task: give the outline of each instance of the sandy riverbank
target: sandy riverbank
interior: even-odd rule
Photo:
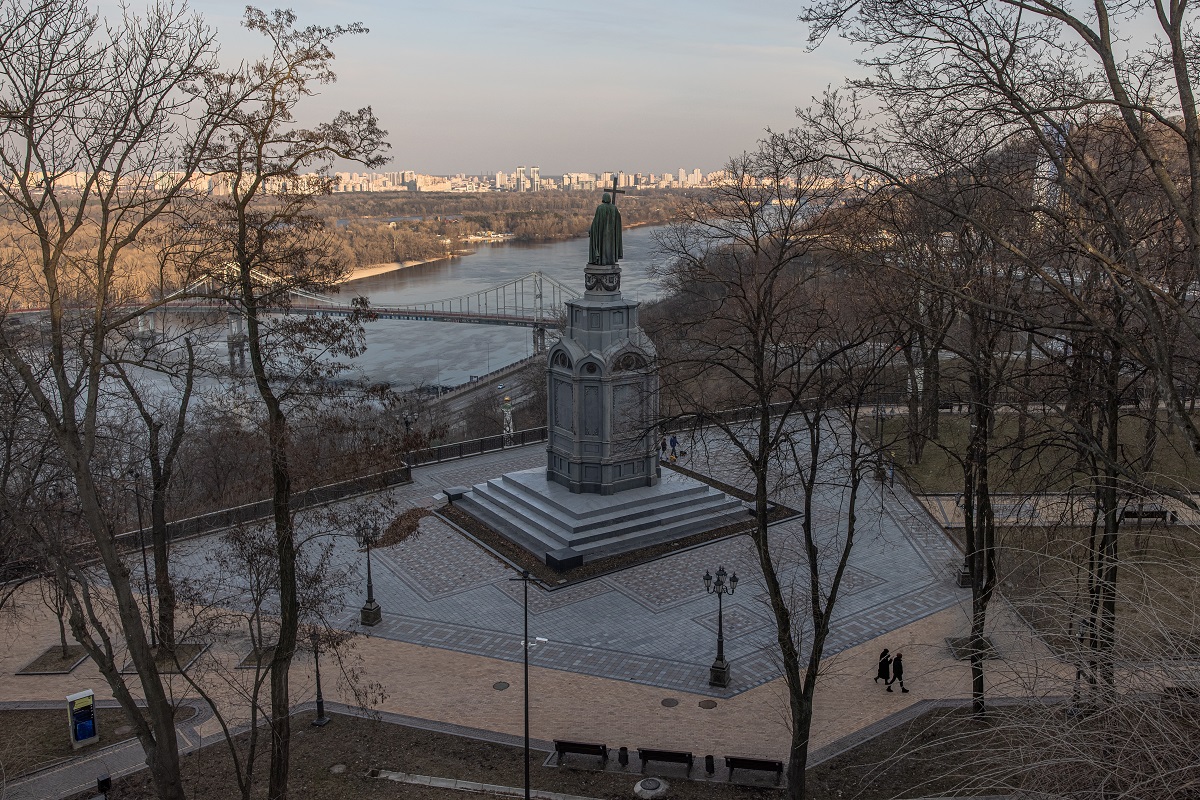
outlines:
[[[422,260],[414,260],[402,262],[395,262],[376,264],[358,268],[353,271],[344,282],[348,282],[394,271],[450,259],[456,256],[443,256],[437,258]]]

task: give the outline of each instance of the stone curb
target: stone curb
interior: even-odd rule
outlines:
[[[368,776],[413,785],[422,785],[476,793],[481,793],[509,797],[524,797],[525,793],[524,788],[489,784],[408,773],[379,770],[377,774],[372,774]],[[543,800],[598,800],[593,798],[532,789],[529,796]]]

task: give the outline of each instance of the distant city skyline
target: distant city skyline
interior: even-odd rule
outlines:
[[[658,173],[672,164],[695,165],[706,173],[721,169],[729,157],[753,148],[767,127],[781,131],[795,125],[795,108],[857,68],[841,42],[830,42],[817,53],[805,52],[806,28],[796,20],[799,4],[777,0],[746,4],[723,0],[612,0],[602,5],[571,0],[517,0],[503,4],[469,0],[442,0],[436,3],[301,0],[291,3],[301,26],[363,22],[371,32],[335,42],[337,82],[301,104],[301,123],[318,123],[340,110],[371,105],[390,136],[392,163],[387,167],[436,175],[491,174],[522,164],[540,164],[543,176],[576,170]],[[262,53],[264,40],[239,28],[243,5],[215,0],[195,0],[190,5],[216,29],[226,63]],[[114,0],[104,0],[102,12],[114,13]],[[353,170],[353,164],[339,163],[337,170]]]
[[[581,172],[568,172],[561,175],[543,176],[539,166],[517,166],[514,172],[498,171],[482,175],[459,172],[449,175],[431,175],[412,170],[369,172],[348,171],[336,173],[335,193],[404,191],[421,192],[475,192],[504,191],[521,193],[551,190],[596,191],[611,187],[615,181],[617,189],[670,189],[707,187],[729,179],[726,171],[703,173],[699,168],[668,170],[658,173],[636,173],[623,171]],[[227,181],[219,176],[207,176],[198,181],[200,188],[219,194],[229,191]]]

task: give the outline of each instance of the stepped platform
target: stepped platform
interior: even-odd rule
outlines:
[[[474,486],[456,501],[456,506],[541,558],[552,568],[565,569],[605,557],[719,528],[745,518],[742,502],[690,477],[665,469],[657,486],[632,488],[612,495],[573,494],[566,488],[547,479],[544,467],[506,474]]]

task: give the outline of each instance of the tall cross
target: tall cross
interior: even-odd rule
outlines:
[[[617,195],[620,194],[626,193],[625,190],[619,189],[617,188],[618,184],[618,178],[615,174],[612,179],[613,183],[611,190],[605,190],[613,192],[613,204],[615,207],[617,199]]]

